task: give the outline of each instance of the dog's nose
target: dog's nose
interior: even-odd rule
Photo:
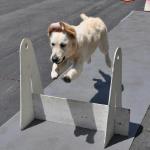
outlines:
[[[52,57],[52,61],[55,63],[58,63],[59,62],[59,58],[55,55]]]

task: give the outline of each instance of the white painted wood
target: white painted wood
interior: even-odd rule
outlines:
[[[145,3],[144,11],[150,11],[150,0],[146,0]]]
[[[117,48],[115,52],[113,63],[112,74],[110,89],[109,98],[109,107],[107,121],[106,132],[105,137],[105,141],[104,142],[106,147],[112,137],[115,133],[115,121],[116,115],[119,115],[117,114],[116,113],[116,107],[120,107],[121,109],[122,103],[121,98],[122,86],[121,88],[122,80],[122,57],[121,48]],[[116,129],[116,131],[117,131],[121,133],[123,131]],[[116,128],[118,127],[117,125]],[[122,129],[121,127],[120,129]]]
[[[38,119],[45,119],[49,121],[55,122],[72,125],[78,126],[91,129],[101,130],[105,131],[106,129],[107,117],[108,111],[108,107],[107,105],[95,104],[84,102],[79,101],[75,100],[70,100],[63,98],[49,96],[43,95],[38,95],[34,94],[33,97],[34,101],[35,113],[35,117]]]
[[[39,71],[35,55],[34,50],[32,46],[32,45],[31,41],[28,41],[29,47],[30,45],[31,55],[31,62],[32,66],[31,73],[31,81],[32,89],[32,93],[42,94],[43,92],[43,90],[41,80]]]
[[[119,134],[121,135],[128,136],[129,130],[130,115],[130,111],[129,109],[121,108],[117,107],[116,109],[115,116],[115,128],[114,126],[115,130],[115,134]]]
[[[114,57],[112,72],[112,76],[110,88],[109,101],[109,105],[115,107],[121,107],[122,105],[122,98],[121,93],[122,95],[121,91],[122,93],[122,55],[121,48],[117,48],[115,52]]]
[[[40,77],[34,52],[31,41],[28,39],[23,39],[20,46],[20,125],[21,129],[24,129],[34,118],[34,113],[32,99],[32,93],[42,93],[42,89]]]
[[[115,133],[114,127],[115,125],[115,107],[112,107],[110,106],[108,111],[107,122],[105,135],[104,142],[104,146],[106,147],[111,139]]]
[[[21,129],[24,129],[34,118],[34,113],[32,101],[31,83],[30,81],[31,73],[31,60],[30,56],[31,52],[29,48],[30,46],[27,47],[27,43],[28,44],[26,39],[23,39],[20,46],[20,125]]]

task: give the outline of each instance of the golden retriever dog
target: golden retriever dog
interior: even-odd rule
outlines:
[[[109,55],[109,48],[107,34],[107,28],[103,21],[99,18],[89,17],[84,14],[79,15],[83,20],[79,25],[75,26],[69,24],[64,22],[59,22],[50,24],[48,28],[48,34],[52,51],[52,53],[50,59],[53,63],[51,74],[51,78],[54,79],[58,78],[59,75],[64,72],[64,69],[68,61],[70,61],[72,65],[71,66],[64,75],[62,79],[66,82],[68,83],[77,78],[81,73],[85,62],[90,62],[91,60],[91,56],[97,47],[100,49],[103,54],[104,54],[106,63],[108,67],[111,67],[111,61]]]

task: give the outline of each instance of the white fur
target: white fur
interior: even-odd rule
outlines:
[[[59,64],[53,64],[52,69],[51,75],[52,79],[54,79],[58,77],[64,70],[62,69],[64,68],[67,61],[70,60],[74,63],[73,64],[72,66],[67,72],[64,76],[64,81],[69,82],[72,80],[77,78],[81,73],[83,69],[83,66],[85,62],[90,62],[91,58],[91,56],[97,47],[99,47],[99,48],[103,54],[104,54],[106,63],[108,67],[111,67],[111,62],[108,51],[109,48],[108,43],[107,34],[107,30],[106,26],[103,21],[99,18],[88,17],[84,14],[81,14],[81,18],[84,20],[77,26],[67,25],[66,28],[68,28],[68,27],[73,29],[75,33],[75,38],[71,38],[69,35],[68,30],[67,29],[62,32],[52,32],[50,36],[50,43],[55,43],[55,46],[52,46],[52,53],[51,57],[55,55],[59,56],[60,62],[61,62],[64,56],[65,57],[65,61]],[[66,46],[65,48],[61,48],[60,44],[65,42]]]

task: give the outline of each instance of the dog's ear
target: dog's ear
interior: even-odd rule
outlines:
[[[50,38],[51,33],[55,31],[57,32],[61,32],[62,31],[62,27],[60,23],[58,22],[54,23],[53,23],[49,25],[48,30],[48,35]]]
[[[76,36],[76,32],[74,28],[70,25],[66,23],[61,21],[62,22],[58,22],[50,24],[48,28],[48,35],[50,38],[51,33],[55,31],[56,32],[63,32],[63,31],[67,33],[70,37],[75,38]]]
[[[60,24],[62,26],[62,30],[66,32],[67,32],[67,34],[71,36],[73,38],[77,37],[76,36],[76,32],[74,28],[70,25],[67,23],[61,21]]]
[[[50,37],[52,30],[50,25],[49,25],[48,30],[47,34],[48,32],[48,37]]]

